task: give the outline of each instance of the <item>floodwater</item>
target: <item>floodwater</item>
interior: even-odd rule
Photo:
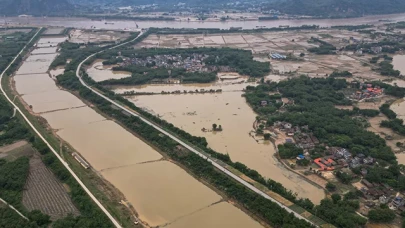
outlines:
[[[58,90],[58,88],[48,74],[26,74],[24,75],[16,75],[14,78],[15,83],[17,91],[21,94],[25,95],[50,91]]]
[[[187,228],[194,227],[192,228],[223,227],[242,227],[255,228],[262,227],[261,225],[252,219],[244,215],[242,211],[228,203],[222,202],[203,209],[187,217],[181,218],[164,227],[171,228]],[[223,219],[225,218],[233,218],[231,219]],[[221,214],[223,216],[217,216]]]
[[[222,200],[221,196],[203,184],[199,182],[178,166],[168,161],[161,161],[163,156],[150,146],[113,121],[106,119],[69,92],[58,89],[49,75],[45,74],[57,53],[45,55],[31,55],[22,65],[14,79],[18,93],[23,94],[22,98],[28,105],[32,105],[32,110],[42,116],[63,140],[76,150],[109,182],[119,189],[140,214],[140,218],[151,225],[163,225],[183,219],[192,223],[198,223],[205,227],[210,227],[210,220],[219,221],[227,217],[236,217],[242,221],[251,221],[249,227],[261,227],[257,224],[249,216],[237,210],[228,204],[232,209],[217,211],[210,219],[205,218],[193,217],[201,211]],[[228,228],[244,228],[245,222],[235,226],[231,224]],[[50,43],[54,42],[41,40],[43,42]]]
[[[56,53],[51,53],[53,54],[46,54],[30,55],[22,65],[19,69],[16,74],[32,74],[45,73],[47,72],[50,65],[57,55]]]
[[[112,20],[107,21],[112,23],[105,24],[105,21],[93,21],[90,19],[73,17],[67,18],[59,17],[50,17],[46,18],[40,17],[30,17],[26,18],[12,17],[3,18],[10,26],[14,24],[20,26],[24,25],[33,26],[55,26],[81,28],[91,29],[93,26],[99,29],[106,29],[119,30],[128,29],[135,30],[137,25],[141,28],[148,28],[152,27],[161,28],[213,28],[228,29],[232,27],[241,27],[244,29],[253,29],[257,26],[265,26],[268,28],[272,27],[287,26],[318,25],[322,27],[327,27],[341,25],[381,24],[387,22],[380,22],[380,20],[404,21],[405,19],[405,14],[392,14],[390,15],[376,15],[357,18],[341,19],[310,19],[288,20],[258,21],[237,21],[215,22],[209,21],[197,22],[175,21],[136,21],[126,20],[128,21]]]
[[[398,118],[405,120],[405,100],[402,99],[402,100],[397,101],[391,104],[390,108],[396,113]]]
[[[58,67],[54,69],[52,69],[49,71],[50,75],[54,78],[59,75],[63,74],[65,70],[64,66],[60,66],[62,67]]]
[[[57,49],[57,47],[50,47],[46,48],[37,48],[35,49],[31,52],[33,55],[38,54],[49,54],[56,53]]]
[[[84,156],[96,170],[101,171],[106,169],[110,169],[154,160],[158,160],[162,158],[160,154],[141,140],[135,137],[130,133],[114,122],[109,120],[96,122],[68,127],[58,131],[57,134],[61,137]],[[58,121],[63,121],[64,113],[58,113],[54,115],[61,115],[58,119]],[[76,119],[81,117],[78,112],[75,114]]]
[[[54,129],[60,129],[76,127],[82,126],[87,124],[101,121],[106,120],[103,116],[99,114],[92,109],[87,106],[83,107],[77,108],[61,111],[52,112],[41,114],[47,120],[49,125]]]
[[[91,67],[87,69],[87,72],[90,77],[97,82],[98,82],[110,79],[119,79],[128,77],[132,76],[130,72],[120,71],[114,71],[112,70],[112,66],[105,66],[101,63],[105,60],[96,60],[91,66]]]
[[[66,109],[83,106],[86,105],[82,101],[70,93],[65,91],[59,90],[52,91],[48,91],[44,92],[25,95],[23,97],[27,104],[32,105],[32,110],[37,113],[53,111],[57,110]]]
[[[256,115],[247,104],[242,96],[243,92],[229,92],[220,94],[197,94],[173,95],[134,96],[132,101],[138,106],[144,108],[193,135],[205,137],[210,147],[217,151],[225,154],[229,154],[232,160],[242,162],[250,168],[254,169],[264,176],[272,179],[283,184],[286,188],[298,193],[299,197],[305,197],[310,199],[315,203],[319,203],[324,198],[324,194],[323,190],[312,185],[295,174],[283,167],[274,156],[275,151],[274,146],[270,143],[261,141],[257,141],[249,135],[255,120]],[[201,128],[211,129],[214,123],[218,125],[222,125],[223,132],[203,132]]]
[[[240,76],[236,77],[234,73],[219,73],[221,78],[235,77],[231,79],[219,80],[215,82],[211,83],[201,83],[179,84],[149,84],[134,86],[115,86],[111,89],[116,93],[121,93],[133,91],[137,92],[152,93],[161,93],[162,91],[169,92],[173,92],[179,90],[182,92],[185,90],[188,92],[202,89],[207,90],[213,89],[215,90],[220,89],[224,92],[241,91],[247,87],[248,85],[252,86],[256,86],[258,84],[254,82],[246,82],[250,78],[245,76]]]
[[[392,63],[393,65],[395,70],[399,70],[403,76],[404,74],[405,76],[405,55],[396,55],[393,57],[393,61]]]
[[[127,197],[130,202],[132,202],[138,213],[141,220],[148,221],[148,224],[153,227],[165,224],[204,208],[212,204],[221,200],[221,197],[216,193],[196,180],[179,167],[167,161],[159,161],[108,170],[102,172],[103,176],[112,180],[112,184],[116,185]],[[201,222],[193,220],[194,223]],[[224,218],[222,213],[220,217]]]

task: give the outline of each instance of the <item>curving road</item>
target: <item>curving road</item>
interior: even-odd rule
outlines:
[[[3,88],[2,83],[0,83],[0,90],[4,95],[9,103],[13,105],[14,109],[17,110],[27,123],[38,136],[48,147],[54,154],[63,165],[75,179],[79,184],[104,213],[111,221],[117,228],[121,228],[121,226],[115,219],[104,207],[98,200],[90,191],[79,178],[69,166],[67,162],[64,161],[58,153],[33,125],[20,109],[12,100],[8,97]],[[32,38],[17,55],[18,56],[15,56],[13,60],[1,74],[0,77],[0,82],[1,82],[2,79],[5,73],[22,53],[27,47],[37,36],[41,30],[42,29],[41,27],[38,31]]]
[[[79,79],[82,85],[86,87],[99,96],[113,104],[123,110],[129,113],[133,116],[140,118],[142,121],[151,126],[163,134],[169,137],[184,147],[203,158],[217,168],[223,172],[227,175],[251,190],[255,192],[263,197],[272,201],[289,212],[294,214],[297,218],[302,219],[315,226],[316,225],[296,212],[292,210],[284,205],[280,203],[268,195],[244,180],[216,162],[193,148],[183,141],[167,132],[163,129],[134,112],[134,111],[127,108],[112,100],[91,87],[84,82],[80,75],[80,71],[82,64],[95,55],[104,52],[105,50],[98,52],[93,54],[89,56],[79,64],[76,71],[76,75]],[[107,49],[107,50],[114,49],[127,44],[139,38],[143,33],[141,32],[136,38],[132,40]]]

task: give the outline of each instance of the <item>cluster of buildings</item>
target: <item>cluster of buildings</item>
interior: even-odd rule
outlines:
[[[270,58],[278,60],[283,60],[287,58],[287,56],[279,54],[280,53],[270,53],[269,56]]]
[[[274,127],[279,129],[280,131],[285,132],[287,136],[291,137],[295,140],[290,139],[286,139],[286,142],[290,142],[288,143],[295,142],[296,146],[298,147],[307,150],[313,149],[317,145],[320,143],[318,139],[310,132],[308,126],[298,127],[300,126],[292,126],[292,124],[287,122],[281,122],[277,121],[279,122],[274,123]]]
[[[351,95],[351,98],[356,100],[360,100],[365,99],[374,98],[382,95],[384,91],[384,89],[379,87],[380,86],[374,86],[374,88],[372,84],[365,84],[361,83],[358,91],[357,91]]]
[[[207,66],[204,62],[205,59],[209,57],[209,55],[201,54],[192,54],[184,58],[182,55],[159,55],[149,56],[145,58],[137,58],[125,59],[121,64],[122,66],[135,65],[145,66],[159,68],[157,67],[172,68],[181,68],[185,69],[189,72],[211,72],[215,71],[219,67],[211,66]]]
[[[391,187],[386,184],[372,183],[366,180],[367,179],[362,179],[361,183],[365,186],[358,189],[363,193],[363,197],[364,197],[366,201],[365,206],[369,208],[375,207],[376,205],[387,204],[391,210],[396,210],[400,213],[405,211],[405,199]]]
[[[329,171],[341,168],[347,168],[345,167],[356,168],[362,165],[374,165],[375,159],[369,156],[365,156],[364,154],[358,154],[354,156],[348,150],[344,148],[334,147],[328,147],[326,152],[327,156],[315,159],[314,162],[316,164],[320,167],[319,171]],[[367,174],[367,170],[362,168],[361,173],[365,175]]]

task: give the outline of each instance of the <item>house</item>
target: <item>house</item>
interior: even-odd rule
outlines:
[[[288,138],[284,141],[286,141],[286,143],[293,143],[293,140],[290,138]]]
[[[373,188],[374,186],[374,185],[365,179],[362,179],[361,182],[363,184],[368,188]]]
[[[363,159],[363,163],[365,164],[372,165],[374,163],[374,159],[373,158],[369,156],[369,157]]]
[[[296,159],[298,160],[302,160],[306,158],[305,157],[304,155],[298,155]]]
[[[389,202],[389,198],[384,195],[379,198],[379,202],[382,204],[387,204]]]
[[[366,169],[361,169],[361,174],[362,176],[366,176],[368,172]]]
[[[405,202],[404,202],[403,198],[398,196],[399,197],[395,197],[395,198],[392,202],[393,206],[395,206],[397,208],[404,206]]]
[[[351,159],[350,165],[349,163],[350,168],[355,168],[359,166],[360,166],[360,162],[358,160],[354,159],[352,161]]]
[[[285,123],[284,125],[284,129],[291,129],[292,128],[292,124],[290,123]]]
[[[264,100],[262,101],[261,102],[261,106],[267,106],[268,104],[268,102]]]

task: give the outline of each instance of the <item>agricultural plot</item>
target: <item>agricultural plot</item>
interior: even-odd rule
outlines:
[[[58,180],[51,171],[46,168],[37,154],[35,154],[30,160],[30,164],[29,173],[23,194],[23,205],[29,210],[39,210],[42,212],[51,216],[51,220],[56,220],[67,216],[68,214],[79,215],[79,210],[75,207],[63,185]]]

